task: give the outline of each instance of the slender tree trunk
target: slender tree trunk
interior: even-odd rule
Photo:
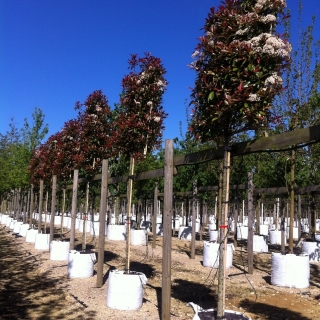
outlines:
[[[38,233],[41,233],[42,216],[42,211],[43,197],[43,193],[44,183],[42,179],[40,181],[39,201],[39,211],[38,209],[39,213],[38,226]]]
[[[226,285],[225,281],[226,267],[226,261],[227,239],[228,217],[229,191],[230,162],[230,158],[229,139],[225,138],[223,166],[222,192],[222,197],[223,201],[222,203],[220,216],[221,218],[219,226],[220,243],[219,252],[219,261],[218,280],[218,284],[217,319],[224,319],[225,303],[225,291]]]
[[[50,243],[53,241],[54,237],[54,224],[56,208],[56,200],[57,182],[57,176],[55,175],[53,175],[52,182],[52,194],[51,207],[51,211],[50,230]]]
[[[157,206],[158,200],[158,184],[156,181],[154,189],[153,211],[153,216],[152,229],[153,237],[152,248],[155,249],[156,247],[156,228],[157,222],[158,204]]]
[[[62,213],[61,221],[60,236],[60,240],[62,240],[63,236],[63,223],[65,212],[66,195],[66,190],[67,189],[63,188],[63,192],[62,207],[62,211],[61,209]]]
[[[100,207],[99,214],[100,214],[99,221],[100,221],[99,228],[99,235],[98,252],[97,275],[97,287],[103,287],[103,275],[104,255],[105,239],[106,211],[107,203],[108,171],[108,160],[104,159],[102,162],[102,166],[101,189]]]
[[[295,194],[294,190],[295,182],[295,178],[296,154],[295,150],[292,150],[291,161],[290,183],[290,213],[289,232],[289,253],[293,253],[293,229],[294,211],[295,207],[294,198]]]
[[[33,219],[34,203],[34,197],[33,184],[31,184],[30,193],[30,207],[29,212],[30,210],[29,223],[29,228],[31,229],[33,226]]]
[[[74,250],[75,244],[75,224],[76,220],[77,204],[77,200],[78,182],[78,178],[79,170],[77,169],[74,170],[73,183],[73,189],[72,200],[71,217],[71,221],[70,240],[70,249],[73,250]]]
[[[130,244],[131,224],[131,215],[132,195],[133,180],[134,168],[134,158],[132,157],[130,158],[129,179],[127,189],[128,208],[127,211],[127,228],[126,249],[126,259],[125,272],[126,274],[130,274]]]
[[[86,189],[86,194],[85,211],[83,217],[83,225],[82,242],[82,250],[83,252],[86,251],[86,225],[88,213],[89,203],[89,196],[90,184],[91,183],[87,182]],[[93,216],[93,213],[92,214]]]
[[[195,247],[196,229],[196,213],[197,199],[196,201],[197,193],[197,180],[194,180],[193,183],[193,190],[192,209],[192,228],[191,247],[191,259],[195,259]]]

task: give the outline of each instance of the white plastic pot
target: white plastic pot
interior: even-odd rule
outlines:
[[[35,243],[36,235],[38,234],[38,230],[34,229],[28,229],[26,233],[26,242],[29,243]]]
[[[217,241],[218,237],[218,231],[216,230],[209,230],[209,241]]]
[[[266,236],[258,235],[253,235],[253,252],[268,252],[268,247],[267,240]]]
[[[214,243],[206,241],[204,241],[203,256],[203,266],[205,267],[218,268],[219,266],[219,247],[220,247],[219,243]],[[227,253],[226,262],[226,268],[228,269],[232,267],[233,259],[233,254],[234,248],[233,244],[227,244],[227,250],[226,255]]]
[[[130,230],[130,241],[131,245],[136,246],[146,246],[147,244],[147,237],[145,231],[146,230]]]
[[[143,296],[144,286],[147,282],[147,278],[143,273],[137,272],[132,272],[129,274],[124,274],[124,271],[112,270],[109,274],[107,289],[107,293],[106,304],[109,308],[120,310],[137,310],[141,308],[143,300]]]
[[[110,240],[118,240],[116,241],[122,240],[126,240],[126,225],[108,225],[107,230],[107,239]]]
[[[20,230],[20,228],[23,223],[24,222],[17,221],[14,225],[13,229],[13,233],[14,233],[18,234]]]
[[[309,261],[316,262],[320,262],[320,243],[316,242],[303,241],[305,242],[302,243],[302,254],[305,254],[309,256]]]
[[[38,250],[49,250],[50,240],[50,234],[42,234],[37,233],[35,237],[35,249]]]
[[[94,266],[94,262],[96,261],[96,257],[95,253],[85,252],[79,252],[75,250],[71,250],[69,253],[68,262],[68,273],[67,273],[69,278],[87,278],[93,276]]]
[[[248,227],[246,226],[237,226],[237,238],[238,240],[243,239],[248,239]]]
[[[58,241],[52,241],[50,244],[50,260],[68,260],[69,253],[70,249],[70,242]]]
[[[19,235],[21,236],[26,237],[27,231],[29,228],[29,224],[22,224],[21,226],[20,224]]]
[[[271,272],[271,284],[278,286],[298,288],[305,288],[309,287],[310,269],[309,260],[309,256],[303,254],[298,256],[293,254],[289,254],[283,255],[280,253],[272,253],[271,261],[272,265]]]

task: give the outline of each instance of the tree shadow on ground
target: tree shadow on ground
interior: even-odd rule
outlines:
[[[207,285],[181,279],[175,279],[172,288],[172,297],[186,303],[193,302],[205,309],[215,308],[217,305],[217,296]]]
[[[16,239],[1,229],[0,234],[0,308],[1,312],[0,319],[61,319],[74,319],[75,314],[78,314],[80,308],[85,319],[96,319],[96,312],[88,312],[85,307],[78,304],[71,304],[67,309],[65,302],[67,298],[65,291],[67,289],[66,278],[56,277],[52,277],[50,270],[44,273],[39,272],[37,258],[29,255],[26,251],[20,249]]]
[[[302,315],[300,312],[296,312],[286,308],[280,308],[276,306],[259,302],[255,302],[248,299],[245,299],[240,302],[239,306],[247,310],[249,310],[249,312],[254,314],[258,317],[264,317],[267,319],[273,319],[278,320],[287,319],[294,320],[292,319],[303,320],[311,320],[311,319],[307,317]]]

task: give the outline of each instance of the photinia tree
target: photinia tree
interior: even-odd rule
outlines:
[[[130,229],[131,213],[132,191],[134,167],[135,160],[140,160],[144,158],[148,152],[160,147],[162,135],[162,131],[164,128],[163,122],[167,115],[164,111],[162,105],[163,94],[167,85],[164,75],[166,72],[162,64],[161,59],[153,56],[149,53],[145,53],[144,57],[140,58],[134,53],[128,61],[131,72],[122,79],[122,92],[120,100],[120,106],[116,109],[115,128],[113,136],[115,146],[119,154],[126,159],[130,158],[129,179],[127,189],[127,195],[128,199],[127,206],[127,231],[126,254],[126,262],[125,273],[130,274]]]
[[[192,56],[196,60],[189,65],[196,71],[196,80],[191,96],[194,107],[189,129],[191,137],[201,142],[223,139],[225,147],[223,165],[221,211],[219,212],[220,230],[218,289],[218,304],[217,315],[219,319],[224,319],[225,291],[225,264],[224,253],[227,243],[230,162],[230,140],[233,135],[249,130],[257,129],[262,126],[266,126],[276,119],[271,109],[273,99],[282,89],[282,82],[281,72],[290,62],[291,45],[284,39],[276,33],[275,29],[280,19],[284,19],[285,0],[224,0],[218,9],[211,8],[204,26],[204,35],[199,38],[199,42]]]

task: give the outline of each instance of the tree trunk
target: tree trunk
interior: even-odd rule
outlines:
[[[228,215],[229,193],[229,187],[230,165],[230,158],[229,139],[225,138],[224,150],[223,167],[222,192],[222,198],[223,200],[221,208],[221,212],[220,216],[221,218],[219,228],[219,239],[220,243],[219,252],[219,259],[218,282],[218,290],[217,313],[217,319],[224,319],[225,303],[225,289],[226,285],[225,281],[226,267],[226,257],[227,241]]]
[[[40,181],[39,199],[39,206],[38,210],[39,214],[38,225],[38,233],[41,233],[42,216],[42,211],[43,197],[43,193],[44,183],[42,179]]]
[[[57,181],[57,176],[55,175],[53,175],[52,184],[52,194],[51,209],[51,213],[50,230],[50,243],[53,241],[54,237],[54,225],[56,206],[56,199]]]
[[[78,182],[78,178],[79,170],[77,169],[74,170],[73,183],[73,191],[72,198],[71,217],[71,221],[70,240],[70,250],[74,250],[75,242],[75,224],[76,220],[77,204],[77,200]]]

